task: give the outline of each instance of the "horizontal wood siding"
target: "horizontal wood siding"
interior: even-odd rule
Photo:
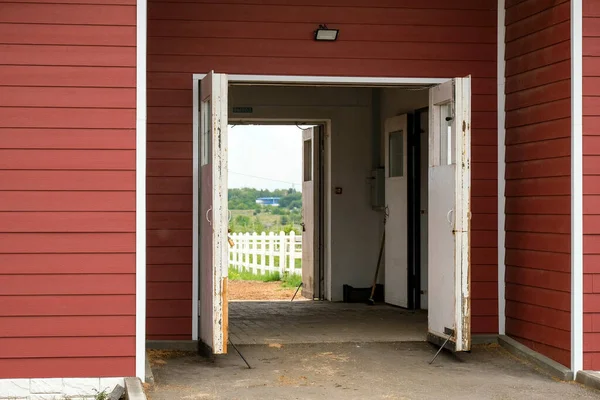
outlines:
[[[135,112],[136,0],[61,0],[21,1],[2,1],[0,10],[0,378],[135,376]]]
[[[474,333],[497,333],[497,232],[495,224],[497,216],[496,43],[496,0],[461,0],[450,2],[439,0],[376,0],[369,2],[358,0],[269,0],[257,2],[234,0],[224,3],[214,0],[179,1],[149,1],[148,8],[148,197],[148,339],[189,339],[191,335],[191,250],[192,172],[192,74],[211,71],[242,74],[418,77],[452,77],[472,75],[473,103],[473,162],[472,166],[473,224],[473,314],[472,325]],[[315,28],[323,22],[340,30],[339,40],[334,43],[317,43],[312,39]]]
[[[584,314],[584,353],[583,357],[585,370],[600,370],[600,5],[597,1],[583,0],[583,7],[583,185],[583,225],[584,296],[583,300]]]
[[[507,0],[506,5],[506,219],[506,333],[531,348],[566,366],[570,366],[570,172],[570,1],[558,0],[544,2],[535,0],[517,1]]]

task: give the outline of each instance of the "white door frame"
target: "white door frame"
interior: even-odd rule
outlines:
[[[434,86],[452,79],[452,77],[442,78],[413,78],[391,77],[358,77],[324,76],[265,75],[252,75],[228,74],[229,84],[278,84],[282,86],[291,85],[349,86],[374,87],[389,87]],[[192,297],[192,340],[198,340],[198,324],[199,310],[198,306],[199,292],[198,280],[199,244],[198,208],[199,192],[198,182],[199,164],[198,142],[199,138],[199,81],[207,74],[193,74],[192,78],[193,88],[193,222]],[[330,296],[331,291],[329,287],[331,280],[330,272],[331,258],[331,241],[330,228],[331,202],[328,190],[324,190],[325,202],[325,236],[324,240],[325,250],[325,275],[326,282],[325,286],[326,296]],[[325,143],[326,158],[325,163],[325,181],[322,187],[327,188],[330,176],[330,124],[327,123]],[[252,121],[246,118],[242,121]],[[296,122],[306,122],[301,120]],[[274,122],[277,120],[268,120]]]

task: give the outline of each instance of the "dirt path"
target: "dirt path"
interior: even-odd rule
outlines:
[[[281,282],[266,282],[256,281],[232,280],[228,282],[228,295],[229,300],[290,300],[293,296],[295,292],[296,288],[284,288],[281,286]],[[295,299],[298,300],[302,299],[300,291]]]

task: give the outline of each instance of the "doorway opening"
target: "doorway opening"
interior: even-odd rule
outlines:
[[[360,84],[277,82],[267,84],[248,81],[223,83],[226,75],[210,74],[201,80],[197,102],[200,112],[197,116],[199,154],[210,153],[212,164],[199,164],[210,171],[199,171],[198,216],[206,215],[212,228],[199,249],[199,302],[198,322],[201,341],[216,354],[226,352],[228,326],[237,343],[298,343],[316,341],[380,341],[429,340],[445,344],[457,351],[470,349],[468,272],[470,115],[469,78],[448,80],[437,86],[429,82],[418,84]],[[306,297],[328,300],[323,302],[288,302],[284,309],[248,304],[228,304],[227,275],[229,259],[222,256],[229,216],[226,207],[227,180],[221,174],[228,169],[222,155],[227,153],[227,124],[250,124],[258,122],[324,125],[303,133],[302,157],[312,161],[323,155],[320,168],[303,168],[303,183],[320,178],[321,196],[314,196],[319,213],[310,212],[315,219],[312,239],[302,238],[302,246],[313,244],[313,281],[309,282],[303,265],[303,292]],[[374,307],[359,303],[344,302],[344,286],[367,289],[373,284],[384,285],[384,299]],[[378,255],[385,232],[385,256],[378,263]],[[432,226],[436,234],[436,248],[431,245]],[[430,263],[432,255],[437,256],[435,264]],[[236,326],[247,326],[246,330],[236,330]],[[440,160],[442,154],[454,155]],[[443,204],[431,199],[445,199]],[[323,138],[315,141],[315,133]]]
[[[253,121],[251,123],[240,121],[228,127],[229,144],[228,159],[229,259],[229,301],[299,301],[313,298],[313,293],[302,289],[312,284],[314,257],[309,257],[313,236],[319,228],[318,221],[310,217],[314,213],[315,201],[320,197],[318,188],[314,189],[314,170],[319,168],[318,164],[313,165],[313,154],[311,146],[313,139],[313,126]],[[312,282],[303,282],[303,278]]]

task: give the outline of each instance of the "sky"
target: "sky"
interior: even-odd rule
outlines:
[[[292,187],[300,191],[301,187],[302,159],[302,131],[294,125],[280,126],[238,125],[229,127],[228,131],[229,149],[228,159],[229,163],[228,188],[235,188],[248,187],[260,189],[287,189]]]

